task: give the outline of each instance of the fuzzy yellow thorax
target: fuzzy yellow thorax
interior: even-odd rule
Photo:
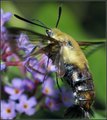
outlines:
[[[53,36],[52,37],[56,39],[58,41],[62,43],[60,54],[61,54],[63,58],[65,63],[72,64],[73,64],[80,68],[80,69],[84,69],[87,64],[88,67],[88,63],[86,58],[79,45],[72,37],[67,34],[62,32],[58,29],[54,28],[53,30],[52,28],[53,34]],[[67,44],[68,41],[70,41],[72,45],[70,48]]]

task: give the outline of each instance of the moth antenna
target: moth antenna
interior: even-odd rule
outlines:
[[[29,20],[22,17],[18,15],[14,14],[15,17],[21,20],[34,25],[47,29],[51,29],[47,27],[46,26],[35,23]]]
[[[56,24],[56,28],[57,28],[61,17],[62,11],[62,6],[60,6],[58,12],[58,16]]]
[[[40,23],[42,25],[48,28],[46,25],[47,24],[45,24],[41,21],[37,19],[31,19],[32,21],[36,21]]]
[[[37,19],[35,20],[37,21],[42,25],[48,28],[43,22]]]

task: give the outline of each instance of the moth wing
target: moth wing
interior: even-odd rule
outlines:
[[[88,55],[88,57],[92,54],[97,50],[100,48],[105,48],[106,44],[106,40],[96,40],[92,42],[91,41],[87,42],[89,41],[81,41],[79,42],[78,40],[78,43],[84,52],[87,57]]]
[[[54,41],[56,40],[52,38],[43,34],[41,34],[37,32],[24,28],[12,27],[10,28],[8,28],[9,37],[18,38],[18,37],[21,33],[25,33],[29,38],[30,42],[35,44],[42,43],[45,45],[46,43],[47,45],[49,41],[47,40]]]
[[[54,63],[53,61],[54,65],[56,65],[58,69],[57,71],[57,75],[60,77],[62,77],[66,74],[65,73],[64,61],[61,55],[59,54],[61,53],[57,53],[55,59]]]
[[[8,31],[8,38],[9,38],[8,42],[10,46],[12,51],[18,55],[19,54],[17,48],[16,50],[17,46],[18,48],[17,41],[19,38],[19,37],[22,33],[28,36],[29,42],[35,46],[32,52],[37,53],[35,55],[42,53],[41,52],[41,48],[42,48],[48,45],[49,43],[49,39],[50,41],[54,41],[56,40],[52,38],[43,34],[41,34],[37,32],[30,30],[29,30],[25,28],[12,27],[7,29]],[[22,42],[23,44],[23,41]]]

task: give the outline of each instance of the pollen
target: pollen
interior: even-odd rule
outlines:
[[[52,107],[53,105],[53,103],[51,102],[49,102],[49,106]]]
[[[46,93],[49,93],[49,89],[47,87],[45,90]]]
[[[23,106],[25,109],[29,107],[27,106],[29,105],[25,104]]]
[[[6,111],[7,113],[11,113],[11,109],[9,108],[7,108]]]
[[[19,92],[19,91],[20,90],[16,89],[14,90],[17,95]]]

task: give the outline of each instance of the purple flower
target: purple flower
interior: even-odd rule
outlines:
[[[33,71],[32,75],[36,83],[37,82],[43,82],[45,75],[40,73],[34,73]]]
[[[1,24],[0,23],[1,27],[5,24],[5,22],[9,21],[12,15],[10,12],[8,12],[4,13],[2,9],[0,10],[1,16],[0,22]]]
[[[60,108],[60,103],[55,99],[48,97],[46,97],[45,101],[46,107],[47,107],[52,111],[58,111]]]
[[[62,99],[62,103],[63,101],[64,106],[69,107],[73,105],[74,104],[74,100],[73,93],[71,89],[67,89],[63,88],[62,91],[62,95],[61,93]]]
[[[41,59],[43,59],[44,64],[47,71],[49,72],[53,72],[57,71],[57,70],[56,66],[52,64],[52,60],[48,58],[45,54],[44,54]],[[49,61],[47,60],[49,59]]]
[[[3,119],[7,120],[12,119],[16,117],[15,107],[15,103],[13,101],[9,101],[7,104],[5,101],[1,101],[1,112],[0,116],[1,114],[1,119]]]
[[[0,71],[4,70],[5,68],[6,70],[6,64],[3,62],[1,62],[0,65]]]
[[[27,78],[23,80],[23,87],[27,90],[32,91],[35,87],[35,83],[31,80]]]
[[[32,57],[28,57],[25,61],[25,66],[28,71],[32,73],[35,72],[39,71],[40,72],[41,72],[39,68],[37,59]]]
[[[28,99],[26,95],[21,95],[23,96],[20,96],[19,102],[20,103],[16,104],[16,110],[20,113],[24,113],[28,115],[33,115],[34,114],[36,110],[35,107],[37,103],[36,99],[34,98],[36,97],[32,97]]]
[[[52,78],[47,78],[49,79],[45,80],[42,86],[42,93],[46,95],[52,96],[56,96],[56,91],[54,87],[55,87],[54,84],[55,86],[54,80],[50,79]]]
[[[20,35],[17,41],[18,41],[18,47],[24,51],[26,55],[26,56],[30,54],[35,47],[34,45],[29,42],[29,39],[27,35],[22,33],[21,35],[20,33]]]
[[[40,65],[37,60],[37,65],[35,65],[34,69],[38,71],[33,71],[32,74],[33,77],[36,82],[43,82],[44,78],[46,74],[46,70],[41,66]]]
[[[4,26],[5,22],[9,21],[12,15],[10,12],[6,12],[5,14],[1,8],[0,13],[0,30],[1,28],[0,32],[1,36],[0,36],[2,41],[7,40],[7,31],[5,27]]]
[[[45,74],[46,71],[43,67],[42,69],[42,65],[41,67],[37,59],[32,57],[33,58],[27,58],[24,65],[25,65],[26,69],[31,73],[33,77],[36,82],[43,82],[43,81]]]
[[[23,85],[23,81],[22,80],[18,78],[14,78],[12,81],[12,86],[5,86],[4,88],[5,92],[9,94],[10,95],[10,99],[17,100],[23,92],[24,90]]]

